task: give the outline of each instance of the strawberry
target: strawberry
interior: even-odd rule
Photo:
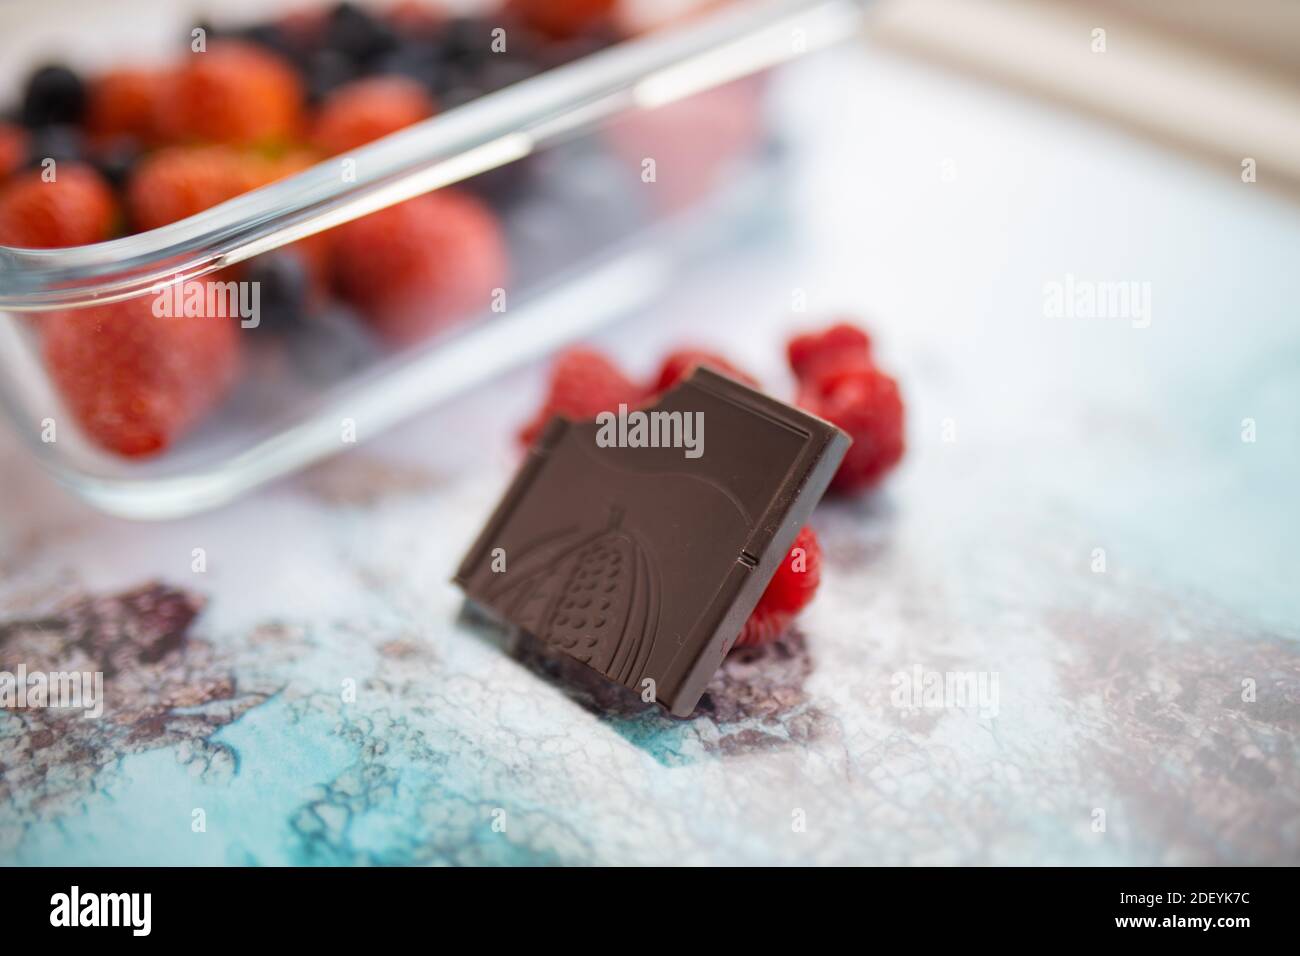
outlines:
[[[825,370],[847,366],[862,366],[871,364],[871,341],[866,332],[851,324],[842,322],[823,330],[801,334],[791,339],[787,345],[787,355],[790,367],[800,381],[814,380]]]
[[[133,223],[139,230],[149,230],[192,216],[213,206],[305,168],[313,159],[308,154],[294,153],[272,160],[254,152],[219,145],[195,147],[172,147],[155,152],[137,166],[127,187],[127,202]]]
[[[329,14],[325,8],[306,7],[299,9],[292,9],[280,16],[276,25],[292,46],[299,49],[311,49],[320,45],[325,33]]]
[[[55,166],[55,180],[46,182],[41,169],[15,176],[0,192],[0,245],[34,248],[51,248],[91,244],[110,238],[117,216],[117,208],[111,189],[99,173],[87,165],[65,161]]]
[[[165,137],[174,142],[205,141],[241,145],[287,142],[294,139],[302,126],[304,93],[298,74],[288,62],[264,48],[237,40],[214,41],[205,52],[192,52],[177,75],[165,101],[162,115]]]
[[[28,157],[30,138],[27,132],[19,126],[0,121],[0,183],[4,182],[9,176],[21,169]]]
[[[187,218],[249,190],[258,179],[239,152],[223,145],[203,147],[172,147],[153,154],[139,163],[132,174],[127,187],[127,203],[132,221],[137,229],[145,231]]]
[[[790,551],[777,570],[743,628],[733,648],[750,647],[770,643],[783,635],[797,614],[811,601],[819,586],[822,555],[818,539],[810,527],[804,527],[800,531]]]
[[[144,296],[98,307],[49,313],[40,319],[45,365],[69,412],[91,442],[127,457],[143,457],[163,451],[198,423],[227,393],[237,377],[240,356],[237,319],[199,316],[155,317],[156,296]],[[207,283],[191,282],[184,292],[195,286],[206,293]]]
[[[398,2],[387,8],[385,12],[386,18],[402,37],[417,36],[428,36],[446,20],[446,13],[438,7],[419,0],[398,0]]]
[[[572,348],[561,354],[552,366],[547,396],[540,411],[519,433],[519,440],[525,446],[531,446],[553,416],[558,414],[579,421],[592,420],[601,411],[616,411],[620,404],[637,405],[645,396],[643,391],[634,383],[609,359],[597,351],[585,348]]]
[[[644,0],[624,0],[618,4],[614,16],[615,25],[619,33],[628,36],[636,36],[693,21],[729,4],[730,0]]]
[[[602,127],[600,134],[656,211],[667,214],[682,212],[706,200],[732,176],[740,159],[760,147],[765,134],[761,104],[763,76],[751,76],[648,110],[633,111]],[[646,160],[654,160],[654,180],[645,181]]]
[[[418,341],[490,305],[494,290],[504,284],[507,268],[507,254],[500,226],[491,211],[473,196],[442,189],[396,205],[340,226],[331,238],[332,268],[337,289],[383,338],[396,345]]]
[[[312,143],[326,155],[333,156],[348,152],[429,117],[435,112],[435,104],[422,85],[410,78],[393,75],[371,77],[355,81],[338,88],[326,98],[315,121],[311,137]]]
[[[873,365],[843,367],[824,372],[816,381],[801,385],[797,404],[836,425],[849,434],[853,441],[831,483],[830,489],[844,493],[861,493],[876,484],[901,458],[905,449],[903,404],[895,380]]]
[[[157,141],[160,118],[160,97],[172,84],[172,78],[162,71],[132,68],[109,71],[93,80],[89,86],[85,125],[92,140],[97,143],[110,142],[120,137],[128,137],[140,144],[151,144]]]
[[[760,388],[758,381],[718,354],[700,349],[689,348],[677,350],[669,354],[662,363],[654,385],[649,391],[657,394],[668,390],[690,374],[693,369],[699,366],[706,366],[722,374],[727,375],[753,388]]]
[[[618,4],[618,0],[508,0],[507,11],[533,30],[552,40],[566,40],[585,33],[592,33],[609,24]]]

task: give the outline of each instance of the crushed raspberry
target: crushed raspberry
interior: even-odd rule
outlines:
[[[674,351],[667,356],[661,366],[651,391],[656,394],[665,392],[689,375],[694,368],[704,366],[735,379],[753,388],[760,387],[756,379],[720,355],[706,350],[688,348]]]
[[[905,448],[903,403],[895,380],[874,366],[846,368],[823,375],[817,382],[801,388],[798,400],[800,406],[833,423],[849,434],[853,441],[831,483],[831,489],[843,493],[857,493],[872,488],[901,458]]]
[[[871,341],[867,333],[855,326],[847,323],[839,323],[821,331],[802,334],[791,339],[787,346],[787,355],[790,367],[800,382],[812,381],[825,372],[835,368],[866,365],[871,362]]]
[[[519,442],[530,447],[553,416],[558,414],[579,421],[592,420],[601,411],[616,411],[620,404],[637,405],[645,396],[644,390],[626,376],[618,366],[600,352],[586,348],[573,348],[561,354],[552,367],[547,397],[540,411],[519,433]]]
[[[853,442],[832,481],[830,489],[843,493],[860,493],[875,485],[902,457],[904,450],[904,406],[895,380],[875,366],[869,334],[852,324],[841,322],[827,328],[794,336],[787,345],[787,358],[799,382],[797,405],[835,424],[849,434]]]
[[[775,641],[784,634],[797,614],[811,601],[819,586],[822,555],[818,539],[810,527],[804,527],[799,533],[790,551],[782,562],[744,626],[733,648],[753,647]]]

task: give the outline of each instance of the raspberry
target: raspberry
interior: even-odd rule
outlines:
[[[127,187],[127,201],[133,222],[139,230],[148,230],[181,220],[303,168],[307,161],[296,153],[277,160],[269,160],[257,154],[225,146],[174,147],[158,151],[139,164]]]
[[[95,142],[104,143],[119,137],[128,137],[140,144],[151,144],[157,141],[160,116],[160,98],[173,80],[161,71],[127,68],[107,72],[90,83],[85,122],[88,133]]]
[[[812,599],[820,585],[821,551],[819,542],[811,527],[804,527],[800,531],[790,551],[782,562],[744,626],[733,648],[751,647],[769,643],[783,635],[795,617]]]
[[[705,350],[687,348],[676,350],[667,356],[661,366],[654,385],[651,391],[655,393],[665,392],[687,376],[696,367],[705,366],[755,388],[759,387],[757,380],[719,355]]]
[[[584,33],[592,33],[608,23],[618,4],[617,0],[510,0],[506,9],[530,28],[552,40],[567,40]]]
[[[895,380],[871,364],[825,371],[816,382],[802,384],[798,400],[799,405],[838,426],[850,435],[853,442],[831,482],[831,490],[847,493],[861,492],[876,484],[902,457],[904,450],[904,408]]]
[[[46,367],[68,410],[90,440],[113,452],[133,458],[163,451],[203,418],[224,397],[234,382],[239,368],[238,322],[234,319],[202,316],[158,318],[153,314],[154,296],[146,296],[102,306],[50,313],[40,320]]]
[[[205,52],[194,52],[175,78],[173,89],[169,91],[162,117],[168,140],[179,142],[204,141],[243,145],[264,144],[292,140],[301,128],[304,93],[297,74],[289,63],[265,49],[242,41],[225,40],[212,43]]]
[[[579,421],[592,420],[601,411],[616,411],[620,404],[637,405],[645,395],[610,359],[597,351],[585,348],[573,348],[561,354],[552,366],[547,396],[540,411],[519,433],[519,440],[526,447],[533,443],[553,416],[558,414]]]
[[[110,237],[117,217],[116,204],[110,187],[94,169],[84,164],[63,162],[56,167],[56,179],[45,182],[40,169],[16,176],[0,192],[0,245],[34,248],[50,248],[83,245],[99,242]]]
[[[332,237],[332,267],[336,287],[383,338],[396,345],[418,341],[490,305],[494,289],[504,284],[508,257],[500,227],[493,213],[474,197],[442,189],[399,204],[340,226]]]
[[[850,366],[863,366],[871,363],[871,341],[866,332],[848,323],[839,323],[819,332],[805,333],[792,338],[787,345],[787,355],[790,367],[801,382],[813,380],[829,369]]]
[[[7,177],[21,169],[28,157],[30,138],[24,129],[15,125],[0,121],[0,184],[7,179]]]
[[[421,84],[410,78],[399,76],[378,76],[352,82],[335,90],[326,99],[315,122],[311,140],[325,155],[334,156],[350,151],[431,116],[435,111],[435,105]]]

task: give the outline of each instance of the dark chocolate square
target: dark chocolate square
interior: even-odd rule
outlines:
[[[676,419],[659,417],[658,424],[701,424],[698,458],[685,447],[629,447],[640,438],[696,438],[691,431],[659,429],[637,432],[633,419],[621,445],[608,446],[619,430],[609,421],[577,423],[556,417],[540,437],[454,578],[469,598],[495,615],[640,694],[652,686],[655,698],[678,716],[689,715],[826,487],[850,444],[848,436],[827,422],[702,367],[643,412],[681,413]]]

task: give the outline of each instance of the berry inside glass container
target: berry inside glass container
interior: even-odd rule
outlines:
[[[638,110],[639,84],[597,123],[569,120],[506,163],[469,164],[450,186],[374,199],[368,212],[259,252],[160,277],[144,294],[108,293],[72,307],[10,313],[0,321],[1,400],[55,474],[109,511],[161,517],[202,508],[364,437],[436,399],[645,302],[666,276],[664,248],[649,256],[637,244],[671,223],[693,222],[671,243],[673,256],[689,258],[721,220],[718,198],[760,174],[773,155],[761,112],[766,79],[745,69],[732,81]],[[616,0],[485,4],[473,15],[404,0],[395,4],[312,6],[253,21],[180,24],[169,48],[137,61],[126,52],[103,68],[53,61],[35,65],[0,118],[0,248],[0,294],[8,280],[7,253],[60,250],[175,232],[194,217],[269,186],[288,188],[307,172],[336,178],[341,191],[371,173],[369,143],[456,118],[479,102],[516,94],[627,40],[641,28]]]

